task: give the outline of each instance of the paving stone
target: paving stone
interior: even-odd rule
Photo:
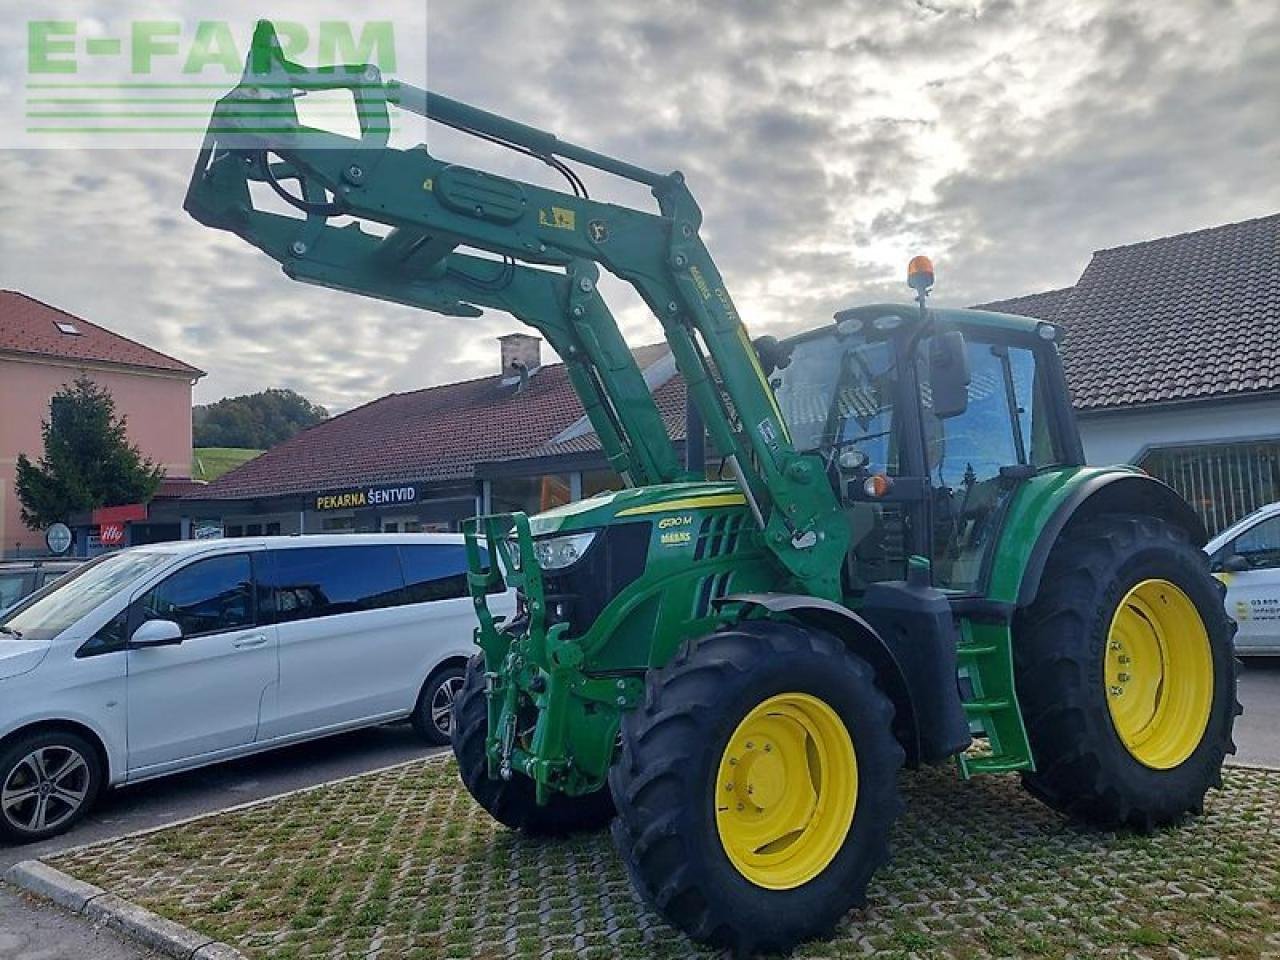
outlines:
[[[467,797],[451,761],[425,761],[139,837],[123,839],[52,858],[53,866],[257,958],[296,956],[548,958],[564,956],[675,960],[712,954],[694,947],[642,904],[629,883],[605,833],[556,841],[520,836],[496,824]],[[905,812],[892,833],[893,861],[872,880],[867,909],[850,912],[829,942],[802,945],[794,956],[803,960],[859,956],[879,950],[890,956],[975,957],[997,954],[1084,957],[1260,956],[1274,954],[1280,929],[1280,773],[1233,767],[1225,773],[1225,790],[1210,793],[1204,816],[1149,837],[1095,831],[1069,823],[1022,792],[1017,776],[988,777],[961,784],[951,769],[929,769],[902,776]],[[204,949],[200,960],[224,960]]]

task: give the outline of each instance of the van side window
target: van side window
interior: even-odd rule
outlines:
[[[198,561],[176,572],[146,593],[135,605],[141,613],[135,625],[154,619],[172,620],[180,626],[184,638],[251,627],[254,622],[254,595],[252,567],[249,555],[244,553],[218,556]]]
[[[282,623],[393,606],[401,602],[404,583],[395,546],[358,545],[333,547],[299,548],[270,551],[265,581],[274,595],[273,622]]]
[[[410,604],[460,598],[468,595],[466,554],[463,545],[436,544],[400,546],[400,553],[406,587],[406,602]]]

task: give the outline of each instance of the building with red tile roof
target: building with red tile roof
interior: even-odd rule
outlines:
[[[191,397],[193,384],[205,374],[201,370],[87,320],[17,291],[0,291],[0,453],[0,554],[7,556],[44,552],[44,532],[29,530],[22,522],[15,487],[16,461],[21,453],[37,461],[43,452],[42,423],[48,419],[51,398],[65,385],[85,374],[113,395],[118,413],[126,418],[128,435],[146,457],[163,467],[171,482],[189,480],[191,459]],[[156,532],[177,534],[177,527]]]

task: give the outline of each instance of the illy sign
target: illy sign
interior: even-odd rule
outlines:
[[[119,523],[107,523],[100,526],[99,535],[100,542],[105,546],[120,546],[124,541],[125,528],[123,524]]]

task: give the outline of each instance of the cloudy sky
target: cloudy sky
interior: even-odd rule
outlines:
[[[1280,6],[1272,2],[1049,0],[1045,2],[921,0],[600,3],[595,13],[576,0],[432,0],[425,10],[430,87],[654,169],[683,169],[706,214],[703,233],[753,334],[791,332],[824,323],[836,308],[865,300],[903,297],[906,260],[928,252],[938,267],[937,302],[957,305],[1071,284],[1093,250],[1280,211]],[[509,317],[453,320],[293,283],[241,240],[197,226],[180,209],[192,153],[187,149],[0,150],[0,287],[17,288],[209,370],[197,390],[198,402],[274,386],[292,387],[337,411],[394,391],[495,372],[497,335],[518,328]],[[554,180],[432,129],[428,145],[439,156]],[[0,94],[20,83],[23,24],[0,25]],[[609,287],[631,342],[654,341],[658,328],[627,290]],[[144,2],[59,3],[30,4],[29,16],[59,15],[66,6],[119,18],[167,6]],[[645,194],[589,177],[593,195],[644,204]],[[218,5],[252,18],[268,3]],[[421,6],[401,0],[405,23],[423,20]],[[422,71],[413,54],[405,54],[406,70]]]

